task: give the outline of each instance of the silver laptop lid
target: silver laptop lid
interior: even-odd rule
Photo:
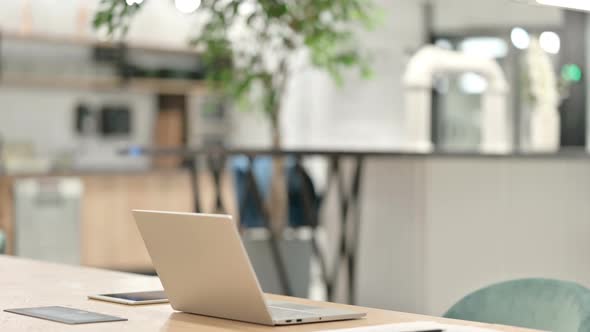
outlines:
[[[273,322],[266,305],[262,291],[231,216],[154,211],[134,210],[133,214],[150,256],[172,306],[176,310],[203,315],[271,325]]]

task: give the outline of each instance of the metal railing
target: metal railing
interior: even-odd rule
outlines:
[[[312,227],[312,247],[321,269],[322,279],[325,285],[328,300],[334,301],[336,297],[336,283],[344,276],[340,273],[344,264],[347,284],[346,303],[356,303],[356,291],[358,248],[361,228],[360,213],[360,206],[363,166],[366,157],[392,156],[389,152],[373,152],[322,150],[274,150],[213,148],[209,149],[165,149],[133,148],[123,150],[119,153],[126,155],[159,157],[170,156],[182,156],[191,176],[191,185],[195,212],[201,212],[198,173],[205,168],[212,176],[215,187],[215,209],[219,212],[226,212],[220,189],[222,175],[227,166],[227,159],[236,156],[245,156],[249,163],[246,175],[246,194],[243,199],[252,198],[263,220],[265,227],[270,230],[269,212],[252,167],[258,157],[288,157],[293,159],[296,173],[304,187],[300,192],[303,205],[304,224]],[[338,250],[331,259],[321,251],[316,230],[327,222],[320,217],[324,202],[334,186],[336,187],[338,211],[339,233],[336,238],[339,242]],[[326,184],[322,192],[317,194],[321,197],[316,210],[312,195],[313,191],[304,179],[305,171],[303,164],[306,158],[320,157],[328,161]],[[283,293],[287,295],[293,294],[286,271],[284,259],[279,249],[277,234],[269,231],[269,240],[275,267],[278,273]],[[343,160],[349,160],[353,163],[352,174],[348,175],[342,168]],[[244,202],[240,202],[240,215],[243,215]],[[335,262],[329,266],[328,261]],[[347,176],[353,177],[346,181]]]

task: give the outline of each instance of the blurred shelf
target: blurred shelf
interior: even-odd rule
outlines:
[[[123,86],[135,90],[151,92],[157,92],[163,94],[191,94],[196,95],[205,93],[207,89],[206,85],[203,81],[199,81],[183,79],[168,79],[136,78],[130,80],[126,83],[123,83]]]
[[[150,93],[169,94],[202,94],[205,90],[204,81],[198,80],[175,78],[133,78],[126,80],[116,77],[61,77],[50,74],[44,75],[24,74],[4,71],[0,73],[0,86],[11,86],[24,88],[71,89],[95,90],[108,91],[121,90]],[[187,48],[170,48],[159,45],[152,45],[136,43],[121,43],[105,42],[82,37],[36,33],[30,33],[26,34],[0,30],[0,43],[4,40],[15,40],[54,44],[77,45],[85,47],[106,47],[117,48],[123,46],[129,49],[172,55],[185,55],[198,56],[198,52]]]
[[[17,76],[13,74],[3,73],[0,77],[0,86],[42,88],[51,88],[60,89],[60,88],[73,89],[107,90],[115,88],[118,84],[118,80],[114,78],[108,78],[100,79],[96,78],[92,79],[68,78],[58,78],[51,76]]]
[[[74,45],[90,47],[104,47],[117,48],[123,45],[129,49],[151,52],[155,52],[174,55],[198,55],[198,52],[192,49],[184,47],[169,47],[153,44],[149,44],[130,42],[116,42],[100,41],[96,39],[83,37],[60,35],[55,35],[36,33],[25,33],[27,34],[7,31],[0,31],[0,40],[3,39],[27,41],[43,43],[58,44]]]
[[[193,95],[205,93],[206,89],[204,82],[200,81],[179,79],[136,78],[123,81],[117,78],[61,78],[49,76],[32,76],[26,77],[22,75],[18,76],[13,74],[4,73],[0,78],[0,86],[5,86],[27,88],[66,89],[73,89],[109,91],[119,91],[121,90],[150,93],[167,94],[191,94]]]

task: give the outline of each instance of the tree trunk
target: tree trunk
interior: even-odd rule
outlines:
[[[288,210],[288,204],[287,181],[285,173],[285,161],[283,156],[274,156],[272,163],[272,169],[271,188],[270,195],[267,200],[268,210],[270,213],[270,218],[271,230],[277,234],[280,234],[287,224]],[[280,150],[282,147],[282,138],[279,117],[280,111],[278,106],[271,115],[272,137],[272,150]]]

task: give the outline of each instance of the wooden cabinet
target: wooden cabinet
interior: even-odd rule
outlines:
[[[193,196],[189,171],[177,170],[134,173],[74,174],[64,174],[63,176],[76,176],[81,179],[84,187],[80,217],[81,227],[81,265],[127,271],[142,272],[152,270],[150,259],[131,214],[131,209],[162,210],[184,212],[193,212]],[[14,225],[12,183],[20,177],[0,177],[0,228],[7,233],[8,254],[13,254]],[[215,192],[211,176],[203,172],[199,177],[201,204],[205,212],[213,212]],[[223,176],[223,199],[230,213],[235,211],[235,201],[229,174]],[[57,177],[63,175],[49,175],[44,177]]]
[[[172,211],[191,212],[192,206],[192,196],[188,174],[184,172],[165,172],[137,175],[92,175],[83,177],[85,192],[82,202],[81,216],[82,226],[81,230],[82,242],[82,264],[97,267],[104,267],[123,270],[139,271],[147,269],[151,266],[150,260],[131,214],[131,209],[168,210]]]

